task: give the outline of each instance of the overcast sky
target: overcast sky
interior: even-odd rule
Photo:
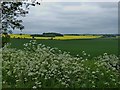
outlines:
[[[80,34],[101,34],[105,33],[114,34],[118,33],[118,3],[112,2],[96,2],[98,3],[92,2],[84,2],[86,3],[80,2],[42,2],[40,6],[30,7],[29,13],[26,17],[22,18],[25,28],[23,31],[23,33],[33,34],[33,33],[35,34],[47,32],[57,32],[65,34],[69,33]],[[20,31],[19,30],[15,30],[14,33],[20,33]]]

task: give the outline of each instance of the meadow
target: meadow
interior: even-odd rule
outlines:
[[[3,83],[2,81],[3,88],[31,88],[35,89],[42,88],[120,88],[120,62],[118,50],[118,39],[114,38],[96,38],[88,39],[56,40],[50,40],[36,39],[36,40],[28,38],[28,39],[15,38],[11,38],[10,41],[11,45],[6,45],[2,50],[3,60],[2,64],[3,64],[2,72],[3,76]]]

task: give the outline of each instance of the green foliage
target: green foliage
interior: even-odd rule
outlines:
[[[37,44],[36,41],[32,41],[23,45],[25,46],[24,50],[6,48],[5,46],[3,49],[3,69],[2,67],[3,75],[3,88],[35,88],[33,89],[40,88],[107,88],[115,88],[120,87],[120,79],[119,77],[120,73],[113,67],[109,67],[109,62],[114,64],[114,61],[118,61],[117,56],[111,56],[104,54],[104,58],[98,57],[98,59],[91,60],[80,57],[75,57],[71,56],[68,52],[61,52],[61,50],[55,51],[58,49],[48,47],[42,44]],[[113,58],[108,58],[108,57],[112,57]],[[107,58],[107,62],[105,61]],[[85,52],[82,53],[85,54]]]
[[[22,20],[18,20],[17,16],[18,17],[23,16],[29,12],[25,10],[22,6],[22,2],[3,2],[1,6],[2,6],[2,20],[1,18],[2,22],[2,30],[4,31],[8,31],[8,30],[17,28],[21,30],[25,27],[22,25]]]
[[[64,36],[62,34],[58,33],[43,33],[43,36],[47,37],[51,37],[60,36]]]
[[[22,17],[20,16],[25,17],[26,15],[27,13],[28,15],[28,9],[27,9],[29,5],[35,6],[37,4],[41,5],[39,4],[41,3],[36,2],[29,4],[31,3],[16,2],[2,2],[1,6],[2,8],[1,20],[2,26],[2,32],[7,32],[8,34],[8,31],[14,29],[12,30],[16,29],[20,29],[20,30],[24,29],[24,25],[22,24],[22,20],[18,19],[18,17]]]
[[[27,9],[29,5],[35,6],[37,4],[41,5],[39,4],[41,3],[35,2],[31,3],[33,4],[28,3],[18,2],[2,2],[1,6],[2,8],[1,20],[2,26],[2,30],[1,28],[0,33],[4,34],[5,35],[2,39],[2,47],[7,43],[11,40],[10,39],[8,35],[6,34],[11,33],[12,33],[12,30],[17,29],[23,30],[24,29],[24,25],[22,24],[22,20],[18,19],[18,17],[25,17],[26,15],[27,13],[28,15],[28,9]]]

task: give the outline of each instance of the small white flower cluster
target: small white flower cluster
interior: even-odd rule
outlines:
[[[120,72],[120,61],[119,57],[116,57],[118,56],[111,54],[112,55],[108,55],[107,53],[104,53],[103,56],[100,56],[95,59],[99,60],[99,62],[105,62],[103,64],[107,66],[105,67],[112,68],[114,70],[118,70],[116,71]]]
[[[2,52],[3,54],[3,65],[2,69],[3,77],[3,85],[15,87],[31,88],[35,89],[38,88],[62,88],[69,87],[73,88],[86,87],[86,88],[91,87],[120,87],[120,82],[119,73],[114,71],[113,69],[106,68],[105,64],[107,64],[106,61],[103,61],[102,58],[98,60],[89,60],[77,57],[74,57],[69,54],[70,53],[65,52],[61,53],[63,52],[54,48],[47,47],[44,45],[40,44],[36,44],[35,41],[31,41],[30,43],[25,44],[25,49],[23,50],[18,50],[14,49],[4,48]]]

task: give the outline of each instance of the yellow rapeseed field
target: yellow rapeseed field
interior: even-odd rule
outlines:
[[[71,39],[69,40],[74,39],[89,39],[100,38],[102,36],[97,36],[88,35],[84,36],[69,36],[57,37],[56,37],[52,39],[63,40],[68,40]]]
[[[51,37],[33,37],[36,39],[51,39]]]
[[[32,37],[28,34],[22,34],[24,35],[16,34],[10,34],[10,38],[26,38],[31,39]]]
[[[99,36],[95,35],[97,36],[90,35],[86,35],[82,36],[84,35],[77,36],[69,35],[64,35],[66,36],[62,36],[50,37],[34,37],[34,39],[48,39],[61,40],[65,40],[78,39],[88,39],[101,38],[103,36]],[[22,34],[24,35],[16,34],[10,34],[10,38],[21,38],[26,39],[24,38],[29,39],[33,39],[31,38],[33,37],[28,34]]]

